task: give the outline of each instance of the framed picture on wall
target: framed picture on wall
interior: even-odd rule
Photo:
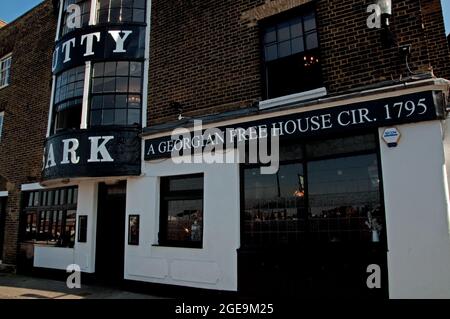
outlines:
[[[81,243],[86,243],[87,241],[87,226],[88,216],[82,215],[79,217],[78,223],[79,221],[78,234],[78,242]]]
[[[128,238],[128,244],[131,245],[139,245],[139,215],[129,215],[129,219]]]

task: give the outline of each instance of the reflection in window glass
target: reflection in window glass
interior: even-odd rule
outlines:
[[[122,23],[126,22],[141,23],[145,23],[145,16],[146,0],[97,0],[97,24],[112,23]]]
[[[314,89],[322,86],[321,69],[320,65],[318,36],[315,15],[312,11],[294,18],[267,25],[263,31],[263,35],[265,67],[266,91],[267,98],[275,98],[280,96],[292,94]]]
[[[294,243],[304,240],[305,224],[305,182],[302,164],[281,165],[277,174],[271,175],[262,175],[259,168],[250,168],[245,170],[244,179],[245,208],[244,217],[244,236],[243,241],[248,245],[272,245]]]
[[[346,241],[379,241],[383,223],[384,223],[380,208],[380,199],[379,182],[377,158],[375,154],[366,155],[312,162],[308,164],[308,192],[310,208],[309,220],[311,229],[310,234],[315,241],[337,242]]]
[[[379,172],[376,149],[375,134],[341,138],[311,142],[305,145],[298,143],[282,144],[279,173],[271,175],[261,175],[260,167],[246,166],[243,171],[244,195],[242,245],[247,246],[263,246],[341,242],[360,243],[378,242],[383,240],[385,222],[381,202]],[[306,157],[303,152],[306,148]]]
[[[40,244],[46,244],[59,247],[74,247],[74,234],[77,197],[78,191],[76,187],[71,187],[62,189],[37,191],[37,192],[24,193],[26,206],[24,209],[23,220],[23,236],[24,240],[37,242]],[[66,202],[66,194],[69,198],[70,202]]]
[[[141,121],[141,111],[142,101],[141,97],[142,91],[142,62],[136,62],[120,61],[118,62],[95,63],[93,69],[91,95],[90,122],[90,126],[111,125],[118,125],[129,126],[140,125]]]
[[[195,175],[191,176],[175,177],[166,177],[161,179],[161,210],[160,235],[159,242],[161,245],[202,248],[203,224],[203,176]]]

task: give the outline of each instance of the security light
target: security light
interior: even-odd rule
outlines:
[[[392,14],[392,0],[378,0],[377,3],[377,4],[380,8],[381,12],[381,17],[383,26],[388,26],[389,24],[389,19]]]

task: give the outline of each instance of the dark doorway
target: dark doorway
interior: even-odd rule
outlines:
[[[4,232],[5,227],[6,211],[6,197],[0,197],[0,259],[1,261],[3,257],[3,253],[4,237],[5,237]]]
[[[113,185],[109,185],[102,183],[99,184],[98,195],[98,202],[96,248],[96,276],[97,280],[105,284],[119,285],[123,280],[124,270],[125,226],[126,192],[126,182],[121,182]]]

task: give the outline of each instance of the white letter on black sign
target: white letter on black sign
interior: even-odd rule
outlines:
[[[56,166],[56,164],[54,156],[53,146],[54,145],[50,144],[47,156],[46,164],[45,169]]]
[[[67,139],[62,141],[64,145],[63,150],[63,160],[60,164],[71,164],[69,163],[75,164],[79,163],[80,158],[76,154],[76,150],[78,149],[79,145],[79,141],[76,139]],[[68,147],[70,143],[72,143],[72,147]],[[69,160],[69,154],[71,159]]]
[[[81,28],[81,7],[75,4],[72,4],[67,7],[67,13],[69,13],[66,24],[69,29],[77,28]]]
[[[87,138],[91,141],[91,149],[90,158],[87,162],[114,162],[114,161],[111,157],[106,148],[106,144],[111,140],[114,139],[114,136],[102,136],[100,137],[91,137]],[[104,141],[99,146],[99,141],[100,139],[104,139]],[[99,153],[101,154],[102,158],[103,159],[98,158]]]
[[[108,31],[109,35],[110,33],[112,37],[116,43],[116,49],[112,52],[117,53],[125,53],[128,51],[124,50],[124,42],[133,31]],[[123,33],[124,35],[122,38],[119,33]]]
[[[71,47],[75,46],[75,38],[74,38],[67,41],[62,44],[62,50],[65,54],[65,58],[63,62],[63,63],[67,63],[67,62],[71,61],[70,54]]]
[[[81,38],[81,44],[82,46],[87,38],[86,46],[86,50],[84,56],[87,56],[94,55],[93,49],[93,45],[94,39],[95,38],[97,42],[100,41],[100,36],[101,36],[100,32],[94,32],[96,33],[92,33],[84,35]]]

